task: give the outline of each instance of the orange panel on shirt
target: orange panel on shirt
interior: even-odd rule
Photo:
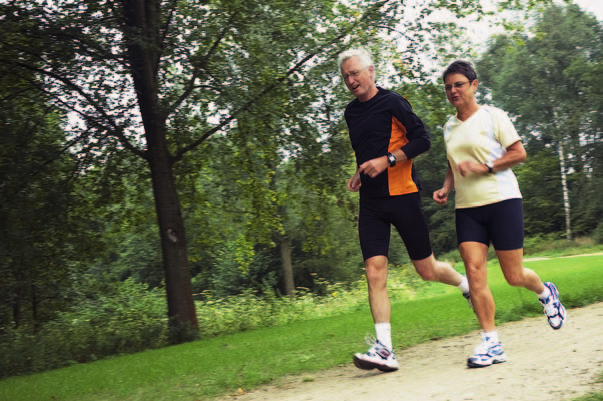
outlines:
[[[397,162],[395,166],[388,168],[388,181],[390,195],[400,195],[417,192],[418,188],[412,178],[412,159],[401,162]],[[390,142],[387,151],[392,152],[403,147],[403,146],[408,143],[406,127],[394,117],[392,117],[392,128]]]

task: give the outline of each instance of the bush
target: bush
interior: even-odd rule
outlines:
[[[601,221],[593,232],[592,237],[595,243],[599,245],[603,244],[603,221]]]
[[[148,291],[146,285],[136,283],[131,279],[124,282],[116,283],[115,294],[100,296],[96,299],[79,302],[73,310],[59,314],[58,318],[44,325],[35,335],[30,328],[8,329],[0,338],[0,377],[32,373],[76,363],[86,362],[113,355],[136,352],[167,345],[167,316],[164,292],[159,290]]]

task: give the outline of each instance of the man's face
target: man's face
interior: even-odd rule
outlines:
[[[375,85],[374,82],[374,67],[367,67],[363,66],[359,58],[354,56],[344,61],[341,66],[341,73],[345,83],[350,92],[361,101],[369,100],[374,94]]]

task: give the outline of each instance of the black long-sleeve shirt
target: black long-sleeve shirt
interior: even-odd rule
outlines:
[[[395,167],[388,167],[384,172],[373,178],[365,174],[361,174],[361,181],[360,196],[372,198],[399,195],[416,192],[421,189],[420,181],[412,160],[416,156],[429,150],[431,144],[429,136],[423,123],[413,111],[409,102],[397,93],[378,87],[378,93],[368,101],[362,102],[356,99],[349,103],[345,110],[344,115],[348,127],[350,139],[356,156],[356,161],[358,166],[369,160],[383,156],[400,148],[406,155],[408,160],[396,163]]]

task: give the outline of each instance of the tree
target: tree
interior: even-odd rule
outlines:
[[[0,64],[16,68],[24,74],[35,73],[37,90],[50,96],[55,104],[70,114],[69,135],[79,141],[84,161],[102,166],[113,158],[125,158],[128,152],[144,160],[149,168],[159,232],[168,304],[168,316],[175,342],[194,337],[197,324],[191,290],[187,239],[177,182],[180,162],[192,167],[200,162],[189,162],[209,149],[207,139],[239,133],[231,140],[242,148],[262,142],[259,130],[233,130],[248,116],[280,115],[281,121],[289,118],[282,113],[286,103],[301,100],[287,95],[289,88],[306,88],[311,71],[351,42],[365,43],[380,30],[393,29],[405,9],[402,3],[387,0],[374,2],[317,0],[306,2],[216,0],[212,1],[173,0],[41,1],[9,0],[1,4],[0,35]],[[479,9],[479,1],[472,0],[450,5],[440,1],[427,4],[433,7],[450,7],[459,15]],[[270,130],[282,143],[291,142],[287,130]],[[426,29],[418,23],[409,28]],[[431,11],[423,8],[423,15]]]
[[[91,260],[100,244],[100,234],[94,230],[95,214],[81,184],[74,179],[78,172],[78,162],[76,156],[67,152],[70,143],[64,143],[64,133],[59,125],[61,117],[59,110],[48,103],[47,98],[33,92],[30,84],[13,70],[0,67],[0,118],[3,128],[0,144],[0,219],[2,223],[0,231],[0,271],[3,278],[0,282],[0,326],[32,327],[34,331],[43,323],[53,318],[57,311],[68,306],[72,274],[82,269],[81,262]]]
[[[50,3],[13,0],[2,5],[1,29],[3,46],[0,63],[39,75],[39,90],[52,96],[56,103],[80,118],[83,128],[79,133],[80,145],[88,150],[89,157],[129,151],[146,160],[150,170],[160,235],[168,303],[168,313],[175,341],[192,338],[197,324],[190,282],[185,229],[174,173],[174,164],[215,134],[224,132],[247,111],[271,106],[267,96],[286,81],[301,81],[317,55],[329,54],[343,41],[377,23],[388,23],[381,20],[382,14],[396,10],[384,0],[365,7],[352,3],[347,7],[332,1],[296,3],[295,8],[282,1],[247,2],[218,1],[210,2],[125,0],[101,2],[87,1]]]
[[[552,6],[543,12],[530,36],[525,35],[516,37],[498,36],[477,65],[481,82],[491,89],[492,99],[507,111],[517,116],[517,125],[522,131],[530,146],[531,141],[540,141],[556,149],[559,160],[561,183],[563,190],[567,240],[572,238],[570,210],[570,186],[568,182],[568,173],[581,174],[585,172],[585,162],[590,158],[584,143],[584,128],[591,125],[592,103],[580,83],[585,71],[582,67],[597,64],[601,53],[601,26],[595,18],[582,12],[576,5],[564,7]]]

